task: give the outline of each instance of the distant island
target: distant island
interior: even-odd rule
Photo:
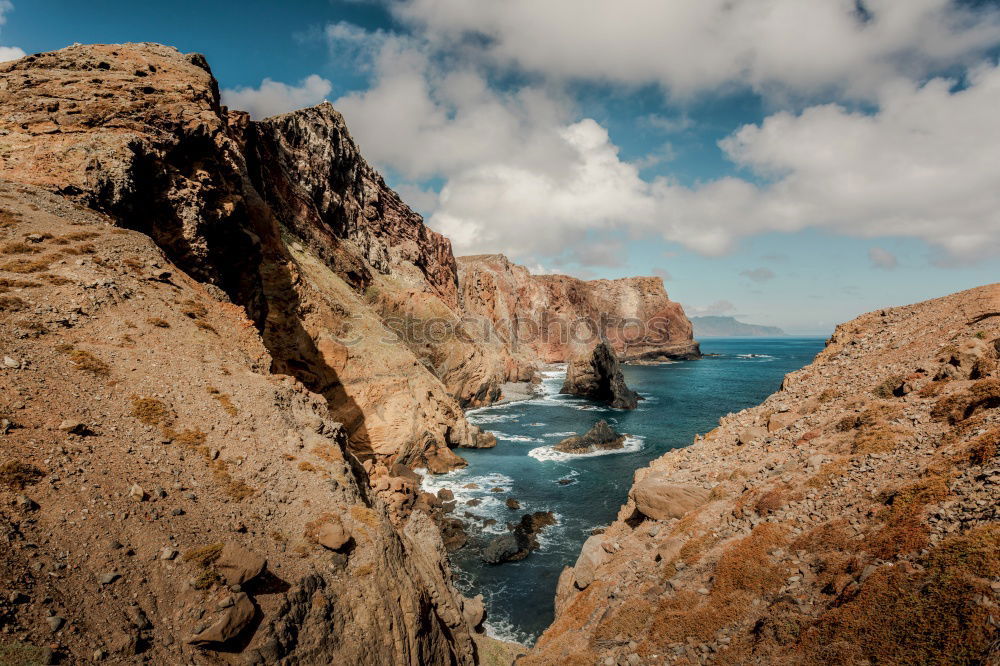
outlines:
[[[693,325],[695,339],[718,337],[774,337],[787,335],[783,330],[777,327],[765,326],[744,323],[737,320],[733,317],[723,316],[693,316],[689,318]]]

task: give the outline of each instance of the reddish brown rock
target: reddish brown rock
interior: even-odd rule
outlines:
[[[642,398],[625,384],[619,361],[607,343],[601,342],[591,350],[579,353],[568,364],[566,378],[560,392],[564,394],[572,394],[607,403],[614,408],[630,410],[635,409]]]

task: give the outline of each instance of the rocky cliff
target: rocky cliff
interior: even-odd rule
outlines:
[[[0,609],[3,627],[24,644],[53,645],[72,662],[96,659],[128,660],[141,653],[161,664],[191,661],[196,648],[239,653],[251,663],[471,663],[474,655],[468,607],[452,587],[439,534],[425,513],[412,511],[418,481],[412,467],[443,471],[464,464],[451,447],[490,445],[492,440],[465,421],[454,385],[463,382],[470,396],[490,392],[475,383],[506,380],[500,350],[465,341],[460,358],[439,370],[432,357],[437,348],[391,332],[401,302],[421,319],[458,318],[456,269],[447,240],[427,229],[360,157],[339,116],[328,104],[258,123],[220,106],[217,86],[203,57],[152,44],[73,46],[0,65],[0,353],[4,360],[0,397],[0,522],[6,543],[0,574],[13,594]],[[233,588],[232,569],[253,569]]]
[[[478,318],[481,329],[507,343],[515,353],[547,363],[568,361],[581,348],[591,349],[604,337],[622,361],[697,358],[699,350],[692,337],[692,327],[679,304],[670,300],[659,278],[645,277],[586,281],[562,275],[533,275],[525,268],[512,263],[503,255],[480,255],[458,258],[461,305],[468,316]]]
[[[721,418],[719,426],[686,448],[672,451],[640,470],[615,523],[587,540],[574,566],[565,569],[558,586],[556,619],[523,663],[836,664],[996,663],[1000,562],[1000,285],[992,285],[919,304],[870,313],[839,327],[814,363],[786,377],[781,390],[759,406]]]

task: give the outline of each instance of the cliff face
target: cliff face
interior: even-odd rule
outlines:
[[[5,182],[0,227],[0,324],[3,355],[25,360],[4,369],[2,402],[6,508],[21,488],[41,510],[31,516],[3,511],[3,526],[16,554],[4,560],[4,582],[24,587],[31,600],[17,622],[35,637],[38,601],[49,597],[75,632],[56,635],[75,660],[91,657],[94,636],[108,636],[109,652],[149,652],[163,662],[180,661],[190,635],[235,626],[234,646],[264,664],[289,654],[292,660],[356,663],[470,663],[473,650],[462,601],[451,586],[438,533],[424,513],[412,511],[418,483],[410,467],[443,471],[464,464],[451,447],[490,445],[491,439],[466,422],[458,402],[413,341],[386,334],[387,317],[395,311],[369,296],[377,287],[424,318],[439,312],[456,319],[456,274],[449,243],[426,227],[360,158],[339,116],[327,105],[259,123],[220,107],[217,87],[203,58],[150,44],[73,47],[0,65],[0,178]],[[275,576],[229,600],[211,576],[213,561],[198,555],[184,565],[152,559],[164,547],[192,551],[232,540],[269,560]],[[27,574],[32,541],[47,558],[77,550],[80,538],[109,541],[122,535],[144,564],[111,547],[90,558],[81,552],[61,581]],[[147,621],[125,619],[135,610],[110,588],[98,608],[72,606],[90,595],[87,581],[103,576],[98,567],[119,571]],[[316,537],[327,523],[342,525],[353,535],[348,552],[329,552]],[[490,376],[470,354],[449,376]],[[78,420],[60,458],[48,453],[67,438],[60,420]],[[101,515],[74,517],[65,531],[66,514],[101,502]],[[24,469],[40,469],[47,485],[23,485]],[[60,480],[85,473],[89,485],[67,489]]]
[[[1000,318],[1000,285],[992,285],[928,302],[870,313],[839,327],[814,363],[786,377],[781,390],[761,405],[721,419],[718,427],[686,448],[672,451],[640,470],[615,523],[586,542],[574,566],[565,569],[558,586],[556,619],[524,663],[705,663],[738,664],[989,663],[995,658],[997,609],[1000,598]]]
[[[518,353],[534,356],[546,363],[568,361],[579,348],[592,348],[604,336],[621,360],[655,360],[698,357],[698,347],[692,338],[692,328],[680,305],[669,299],[659,278],[631,278],[587,281],[560,275],[531,275],[527,269],[512,263],[503,255],[480,255],[458,258],[462,308],[471,316],[483,318],[482,326],[511,346]]]

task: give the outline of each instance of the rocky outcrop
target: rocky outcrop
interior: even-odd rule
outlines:
[[[458,258],[460,299],[464,313],[477,328],[509,345],[514,354],[548,363],[565,362],[572,357],[575,346],[591,344],[606,340],[617,355],[627,361],[650,361],[699,357],[699,349],[692,337],[692,328],[681,306],[668,298],[660,278],[645,277],[586,281],[562,275],[532,275],[525,267],[514,264],[502,255],[478,255]]]
[[[459,402],[408,342],[385,335],[385,314],[365,296],[375,284],[399,284],[419,302],[451,312],[457,296],[448,242],[425,228],[360,160],[335,112],[327,105],[269,125],[220,107],[217,89],[203,58],[153,44],[77,46],[0,65],[0,355],[17,361],[1,366],[0,529],[5,545],[0,572],[4,589],[19,589],[28,601],[3,622],[27,642],[55,647],[66,662],[92,661],[96,650],[116,661],[195,662],[200,650],[238,652],[245,663],[472,664],[475,651],[437,529],[423,511],[416,511],[419,466],[442,472],[464,463],[451,448],[492,442],[464,419]],[[306,165],[296,162],[325,138],[332,144]]]
[[[626,437],[613,430],[605,420],[600,420],[586,433],[581,436],[572,436],[564,439],[553,447],[557,451],[573,454],[580,454],[589,453],[599,450],[612,450],[622,448]]]
[[[628,388],[624,380],[619,361],[607,342],[601,342],[591,350],[580,353],[569,362],[565,381],[559,393],[582,396],[594,400],[608,403],[611,407],[629,410],[636,409],[641,398],[636,392]]]
[[[988,662],[994,651],[1000,565],[1000,351],[1000,285],[992,285],[916,305],[877,311],[840,326],[812,364],[786,377],[781,390],[759,406],[723,417],[715,428],[688,447],[671,451],[637,472],[628,499],[612,526],[587,540],[577,562],[560,576],[556,602],[557,617],[522,664],[583,663],[643,664],[655,654],[657,663],[819,664]]]

